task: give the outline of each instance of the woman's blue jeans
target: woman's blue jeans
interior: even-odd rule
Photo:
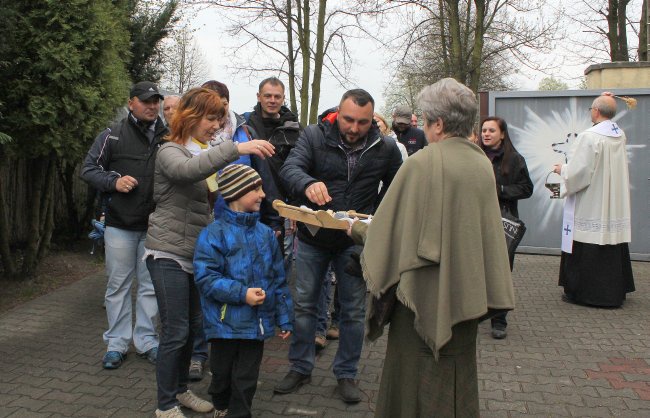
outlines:
[[[199,294],[194,281],[194,276],[182,270],[179,264],[173,260],[164,258],[154,259],[151,255],[146,261],[155,290],[161,321],[161,330],[158,356],[156,364],[156,375],[158,387],[158,409],[165,411],[179,405],[176,395],[187,391],[189,368],[192,352],[194,336],[198,333],[202,324],[202,314]]]

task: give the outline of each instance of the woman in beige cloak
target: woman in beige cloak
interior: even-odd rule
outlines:
[[[353,239],[366,241],[361,261],[364,276],[371,294],[376,298],[392,294],[391,287],[396,286],[396,303],[389,314],[390,326],[388,344],[375,417],[479,417],[476,353],[477,328],[479,321],[495,313],[514,309],[514,294],[492,167],[479,147],[468,140],[477,112],[477,102],[473,91],[449,77],[425,88],[418,97],[425,120],[424,129],[429,145],[404,162],[366,231],[364,223],[356,222],[352,228]],[[376,320],[378,304],[370,304],[367,335],[370,340],[378,338],[384,329]]]

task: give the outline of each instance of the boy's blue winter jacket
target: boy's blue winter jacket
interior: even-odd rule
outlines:
[[[273,231],[259,221],[259,213],[243,213],[230,210],[219,196],[220,211],[216,214],[216,220],[202,231],[197,241],[194,259],[195,280],[201,296],[204,327],[207,339],[253,339],[262,340],[274,336],[276,326],[283,330],[292,331],[293,306],[285,277],[282,255]],[[266,292],[266,299],[262,305],[252,307],[245,302],[248,287],[261,288]]]

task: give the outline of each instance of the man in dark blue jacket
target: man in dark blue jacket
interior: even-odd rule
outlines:
[[[428,144],[423,131],[417,127],[417,116],[413,114],[408,106],[402,105],[396,107],[392,115],[392,128],[395,133],[397,140],[405,146],[409,156],[423,148]],[[413,116],[415,116],[415,126],[413,126]]]
[[[381,136],[374,120],[374,100],[365,90],[355,89],[344,93],[338,108],[325,112],[317,125],[310,125],[302,132],[296,146],[290,153],[280,172],[281,177],[290,194],[313,209],[352,210],[363,213],[373,213],[400,166],[402,159],[395,142]],[[358,402],[361,398],[355,379],[364,337],[365,302],[366,288],[362,277],[349,274],[345,268],[353,253],[360,251],[343,231],[326,229],[314,230],[299,222],[298,229],[299,243],[296,258],[296,290],[294,334],[289,352],[290,372],[275,387],[275,393],[291,393],[310,380],[314,364],[317,309],[323,278],[331,261],[336,274],[340,307],[340,340],[333,367],[341,397],[348,403]]]
[[[153,193],[153,180],[156,152],[168,131],[159,115],[161,95],[154,83],[145,81],[135,84],[131,89],[128,103],[129,113],[127,117],[101,132],[96,138],[83,163],[81,177],[105,196],[107,203],[105,219],[105,260],[108,279],[105,303],[109,329],[104,333],[104,341],[108,347],[102,361],[104,369],[116,369],[122,364],[132,339],[138,354],[155,364],[158,347],[158,336],[154,323],[158,310],[153,284],[143,259],[149,214],[154,210]],[[136,301],[136,324],[132,325],[131,285],[135,276],[139,280]]]

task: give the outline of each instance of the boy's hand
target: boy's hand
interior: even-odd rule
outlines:
[[[248,288],[246,294],[246,303],[251,306],[255,306],[263,304],[266,296],[265,291],[261,288]]]
[[[279,336],[284,340],[285,340],[290,337],[291,333],[291,331],[282,330],[281,332],[280,330]]]

